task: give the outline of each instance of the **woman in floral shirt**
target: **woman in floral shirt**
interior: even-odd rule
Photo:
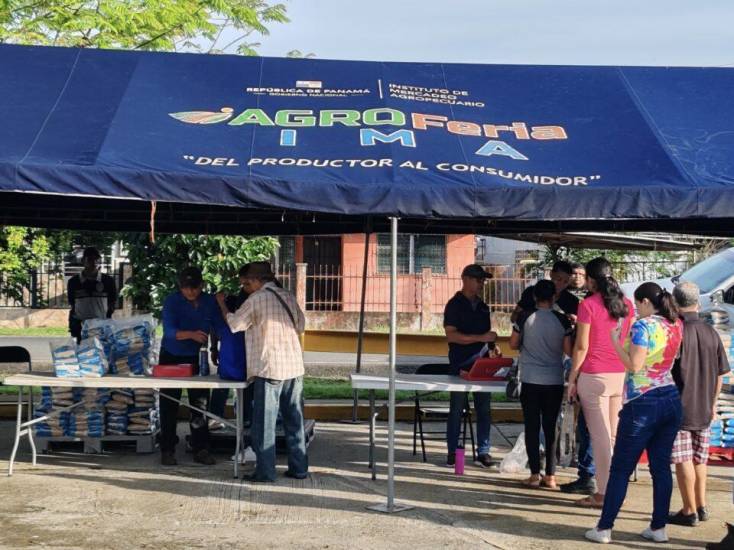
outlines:
[[[632,326],[629,337],[624,346],[619,343],[619,327],[611,332],[612,342],[626,370],[623,407],[620,416],[608,484],[601,517],[596,527],[586,533],[586,539],[604,543],[611,541],[611,529],[625,498],[629,479],[643,451],[647,450],[653,484],[653,511],[651,525],[641,533],[644,538],[658,542],[668,541],[665,529],[673,486],[670,465],[672,447],[682,419],[682,408],[679,393],[673,379],[671,370],[682,340],[682,327],[672,295],[653,282],[643,284],[636,289],[634,296],[639,318]]]

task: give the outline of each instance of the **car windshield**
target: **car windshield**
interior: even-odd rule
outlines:
[[[734,248],[729,248],[695,265],[680,275],[680,280],[694,282],[700,289],[701,293],[709,293],[715,290],[723,283],[734,275]]]

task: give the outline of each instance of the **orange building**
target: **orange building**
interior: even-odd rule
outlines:
[[[306,306],[307,310],[359,311],[364,253],[364,234],[344,234],[340,236],[301,236],[280,238],[281,245],[278,256],[280,272],[284,274],[284,279],[292,281],[296,264],[306,264]],[[441,313],[446,302],[460,288],[460,274],[464,266],[475,262],[475,236],[471,234],[453,235],[400,235],[398,245],[398,311],[405,313],[426,312]],[[390,238],[388,234],[374,234],[370,236],[367,271],[366,311],[384,312],[389,310]]]

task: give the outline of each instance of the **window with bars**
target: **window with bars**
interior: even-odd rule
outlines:
[[[291,236],[282,236],[278,238],[279,242],[279,246],[277,252],[277,263],[278,269],[290,270],[295,264],[295,252],[296,248],[295,241],[295,237]]]
[[[399,235],[397,255],[398,273],[402,274],[413,273],[420,273],[423,268],[430,267],[434,273],[446,274],[446,238],[442,235]],[[390,273],[390,234],[377,234],[378,273]]]

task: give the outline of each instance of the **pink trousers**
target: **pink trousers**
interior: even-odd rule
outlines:
[[[617,373],[589,374],[581,372],[578,378],[578,394],[591,440],[596,470],[597,491],[601,494],[605,494],[616,435],[619,413],[622,407],[623,390],[625,373]]]

